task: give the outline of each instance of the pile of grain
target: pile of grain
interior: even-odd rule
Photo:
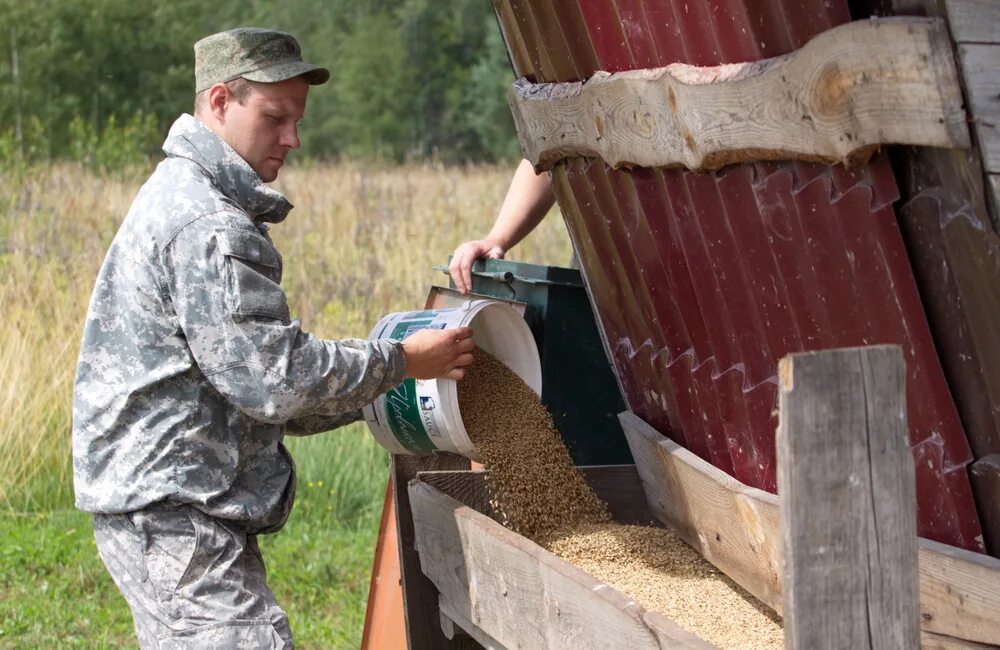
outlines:
[[[721,648],[782,648],[782,627],[773,613],[728,579],[668,529],[613,524],[605,504],[594,494],[574,465],[551,418],[537,396],[517,375],[481,349],[457,388],[463,422],[487,469],[492,505],[504,524],[629,596],[646,609],[659,612],[685,628]]]
[[[549,540],[545,547],[550,551],[632,598],[645,609],[661,613],[682,627],[722,649],[783,648],[783,633],[780,621],[772,611],[734,583],[669,529],[607,523],[583,526],[561,538]]]

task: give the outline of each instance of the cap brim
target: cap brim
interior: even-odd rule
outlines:
[[[320,85],[326,83],[330,77],[329,69],[302,62],[297,62],[282,63],[241,75],[245,79],[256,82],[273,83],[282,81],[302,75],[310,85]]]

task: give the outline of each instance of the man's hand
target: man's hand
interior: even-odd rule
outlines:
[[[482,258],[503,259],[505,252],[500,245],[490,240],[486,239],[466,242],[460,245],[454,252],[449,267],[449,272],[455,283],[458,291],[464,294],[472,289],[471,272],[472,265],[475,261]]]
[[[474,360],[471,352],[475,349],[472,329],[468,327],[459,327],[445,330],[429,329],[420,330],[407,337],[402,343],[406,361],[406,378],[427,379],[446,378],[458,380],[464,378],[464,368]]]

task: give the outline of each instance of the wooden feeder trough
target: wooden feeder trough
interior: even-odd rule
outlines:
[[[1000,641],[1000,560],[917,538],[912,460],[906,442],[902,357],[893,346],[794,354],[783,366],[779,462],[785,499],[745,486],[662,436],[631,413],[620,416],[638,465],[582,467],[586,480],[609,507],[616,522],[645,524],[656,520],[672,528],[707,559],[744,588],[785,617],[786,647],[976,648]],[[436,587],[442,631],[453,643],[474,642],[486,648],[708,648],[712,646],[659,613],[646,611],[630,598],[493,520],[483,471],[427,471],[408,483],[420,569]]]

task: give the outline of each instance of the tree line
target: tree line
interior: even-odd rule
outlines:
[[[519,152],[505,94],[513,76],[490,3],[486,0],[293,0],[279,3],[261,0],[85,0],[0,0],[0,162],[16,158],[37,160],[78,159],[109,168],[128,163],[138,156],[155,155],[170,124],[181,113],[193,110],[193,43],[205,35],[238,26],[265,26],[287,31],[298,37],[306,60],[331,68],[331,82],[312,91],[302,133],[304,157],[328,159],[345,157],[401,161],[431,157],[446,162],[513,160]]]

